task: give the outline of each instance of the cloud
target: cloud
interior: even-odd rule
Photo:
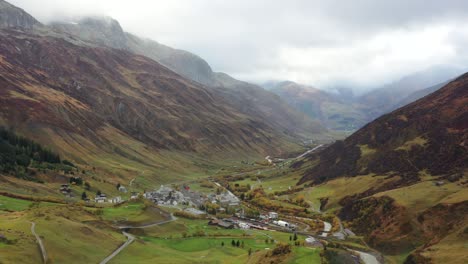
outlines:
[[[291,80],[320,87],[330,87],[340,84],[367,89],[434,65],[444,64],[466,67],[468,53],[464,51],[468,40],[468,1],[411,0],[357,0],[349,1],[327,0],[320,1],[308,0],[258,0],[254,1],[246,0],[229,1],[197,0],[152,1],[138,0],[131,1],[117,0],[82,0],[78,1],[52,0],[11,0],[12,3],[26,10],[43,22],[48,22],[66,17],[103,14],[116,18],[125,30],[138,35],[151,38],[162,43],[196,53],[207,60],[215,71],[223,71],[241,79],[259,82],[270,80]]]

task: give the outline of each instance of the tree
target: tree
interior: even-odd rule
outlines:
[[[269,240],[267,239],[265,239],[265,243],[268,244]]]
[[[289,241],[292,241],[292,236],[289,236]]]
[[[91,185],[87,182],[86,181],[84,185],[86,190],[90,190],[91,189]]]
[[[86,192],[83,192],[81,196],[82,200],[83,200],[87,199],[87,195]]]
[[[236,244],[234,240],[232,240],[231,243],[232,246],[235,246]]]
[[[240,242],[241,241],[237,240],[236,245],[236,247],[239,247],[240,246]]]
[[[293,239],[295,242],[298,238],[296,233],[294,233],[294,237]]]
[[[100,190],[98,190],[96,194],[98,195],[96,196],[100,196],[102,194]]]
[[[244,248],[244,241],[242,241],[241,244],[241,248]]]
[[[224,247],[224,242],[221,242],[221,246]]]
[[[118,191],[121,186],[121,184],[119,183],[117,183],[116,188]]]
[[[251,256],[252,252],[252,250],[253,249],[249,248],[248,253],[249,256]]]

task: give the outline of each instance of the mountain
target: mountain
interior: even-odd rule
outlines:
[[[304,113],[314,120],[316,120],[326,127],[332,130],[347,131],[352,131],[362,126],[368,121],[365,113],[361,110],[363,107],[353,102],[349,95],[345,97],[341,94],[330,93],[310,86],[301,85],[290,81],[286,81],[270,85],[269,90],[283,98],[290,106],[299,111]]]
[[[449,83],[449,81],[446,81],[439,84],[414,92],[402,100],[397,103],[393,108],[397,109],[413,102],[430,94],[438,90]]]
[[[23,10],[12,5],[6,1],[0,0],[0,27],[5,28],[13,28],[32,29],[37,26],[41,26],[41,23],[39,22],[33,17],[27,13]]]
[[[459,257],[456,252],[463,247],[468,220],[465,212],[468,208],[467,186],[468,168],[468,73],[454,80],[435,92],[419,100],[383,116],[365,126],[343,141],[338,141],[320,152],[308,156],[292,165],[293,170],[303,171],[303,176],[299,183],[308,183],[312,186],[341,186],[346,188],[347,192],[336,197],[322,197],[322,207],[327,208],[329,204],[346,224],[359,234],[364,235],[367,242],[373,247],[388,255],[396,255],[415,250],[407,257],[407,263],[426,263],[430,257],[435,262],[455,260]]]
[[[446,84],[447,80],[461,74],[460,69],[455,67],[443,66],[435,66],[427,69],[404,77],[397,81],[375,89],[361,96],[354,96],[350,89],[338,89],[338,92],[330,92],[305,85],[303,85],[288,81],[275,83],[271,82],[266,85],[267,89],[278,95],[292,107],[297,110],[304,113],[311,118],[318,121],[324,126],[335,131],[354,131],[380,116],[425,96]]]
[[[280,98],[274,94],[256,85],[237,80],[224,73],[213,72],[208,63],[198,56],[189,52],[172,48],[149,39],[144,39],[123,31],[118,21],[108,17],[85,17],[73,22],[55,22],[50,25],[54,30],[88,42],[128,51],[149,57],[179,74],[201,84],[209,87],[222,95],[226,101],[233,103],[241,112],[247,115],[256,115],[271,122],[273,127],[291,134],[295,133],[308,138],[313,137],[325,138],[326,131],[320,123],[311,121],[307,116],[293,109]]]
[[[463,73],[461,68],[443,65],[438,65],[406,76],[394,82],[375,89],[365,94],[357,99],[360,104],[367,106],[365,111],[369,114],[370,121],[378,117],[395,109],[399,102],[416,92],[447,81]]]
[[[146,169],[153,172],[147,176],[161,182],[170,173],[178,175],[185,173],[189,170],[196,171],[213,162],[223,162],[223,157],[265,156],[269,153],[279,153],[287,149],[300,147],[294,133],[276,129],[261,117],[244,115],[219,94],[195,82],[186,79],[148,58],[122,50],[75,44],[53,33],[34,32],[2,29],[0,45],[0,86],[0,124],[13,129],[21,135],[34,139],[67,157],[82,164],[100,168],[113,175],[124,178],[139,174]],[[194,163],[203,166],[196,169]]]

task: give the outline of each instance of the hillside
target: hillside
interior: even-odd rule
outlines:
[[[275,83],[269,90],[284,99],[290,106],[299,111],[304,113],[314,120],[316,120],[326,127],[332,130],[345,131],[353,131],[363,126],[368,120],[363,106],[352,101],[353,98],[347,98],[347,100],[340,95],[323,91],[313,87],[301,85],[293,82],[287,82]]]
[[[0,59],[1,84],[0,101],[1,123],[31,138],[35,139],[72,159],[95,163],[101,160],[94,157],[112,155],[140,164],[155,166],[154,156],[161,156],[160,151],[190,152],[209,155],[218,154],[241,155],[245,153],[261,155],[283,151],[284,147],[292,146],[289,136],[275,129],[263,120],[240,113],[220,96],[194,82],[185,79],[150,59],[124,51],[75,45],[62,39],[15,31],[1,30]],[[116,165],[100,164],[108,168]]]
[[[463,73],[461,69],[455,67],[451,67],[443,65],[433,66],[427,69],[405,76],[400,79],[377,88],[357,98],[357,102],[367,107],[365,109],[369,117],[369,122],[382,115],[394,110],[399,107],[418,99],[425,95],[424,93],[418,94],[417,92],[442,83],[446,83],[449,80]],[[407,100],[405,103],[401,104],[402,100]]]
[[[308,156],[292,165],[295,171],[303,171],[303,176],[299,184],[310,183],[310,196],[317,190],[344,187],[347,192],[326,196],[318,196],[322,209],[333,208],[343,221],[357,233],[365,236],[367,242],[372,246],[388,256],[407,255],[414,250],[407,259],[407,263],[424,263],[430,258],[457,263],[463,263],[456,251],[461,247],[468,220],[465,213],[468,208],[467,185],[467,177],[468,151],[466,143],[468,139],[468,74],[464,74],[437,91],[417,101],[379,118],[365,126],[343,141],[338,141],[322,151]],[[448,243],[452,243],[452,247],[448,248]]]
[[[151,58],[175,72],[189,79],[206,86],[232,104],[239,111],[246,115],[259,117],[279,131],[287,131],[288,135],[298,134],[307,138],[313,137],[326,140],[326,131],[320,123],[313,122],[305,115],[293,109],[278,96],[255,85],[237,80],[226,74],[214,72],[206,61],[196,55],[186,51],[172,48],[152,40],[139,37],[124,31],[117,20],[107,17],[84,17],[75,22],[54,22],[49,26],[56,31],[98,46],[105,46],[125,50]]]

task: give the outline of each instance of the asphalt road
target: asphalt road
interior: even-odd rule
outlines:
[[[119,253],[133,242],[135,238],[134,236],[125,232],[121,232],[127,237],[127,241],[123,244],[116,250],[110,255],[107,258],[100,262],[100,264],[105,264],[107,263],[114,257]]]

